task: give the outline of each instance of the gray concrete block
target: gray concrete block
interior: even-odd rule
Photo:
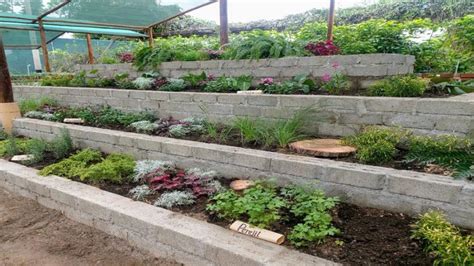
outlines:
[[[434,177],[430,180],[421,174],[410,177],[397,174],[392,174],[388,175],[388,182],[387,186],[389,192],[405,195],[445,202],[455,203],[460,192],[463,186],[461,183],[457,183],[451,180],[442,181],[432,180],[437,177]]]
[[[279,102],[279,98],[278,96],[270,95],[249,95],[247,99],[247,101],[249,105],[262,106],[277,106]]]

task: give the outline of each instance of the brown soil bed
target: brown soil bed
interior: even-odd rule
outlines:
[[[181,264],[161,258],[156,258],[150,254],[132,247],[125,241],[109,235],[88,226],[69,220],[58,211],[45,208],[34,201],[13,194],[0,188],[0,265],[164,265],[168,266]]]
[[[313,245],[299,250],[306,253],[348,265],[432,265],[433,258],[424,253],[419,242],[410,238],[411,232],[411,225],[415,223],[415,219],[402,213],[397,213],[371,208],[360,207],[352,204],[340,203],[332,210],[333,223],[341,232],[339,236],[327,238],[323,243]],[[199,197],[194,205],[170,209],[173,211],[227,228],[231,225],[231,221],[223,220],[207,213],[205,209],[208,202],[207,197]],[[136,185],[128,184],[116,185],[110,184],[95,184],[100,188],[129,198],[128,191]],[[274,226],[271,230],[287,235],[295,222],[289,221]],[[158,193],[147,198],[145,202],[152,204],[159,195]],[[284,245],[290,248],[295,249],[287,240]],[[229,184],[231,180],[221,179],[222,183]]]

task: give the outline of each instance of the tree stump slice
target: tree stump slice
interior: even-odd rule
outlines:
[[[356,152],[356,148],[350,146],[342,145],[341,140],[335,139],[312,139],[310,140],[306,140],[295,142],[290,144],[290,149],[297,153],[311,155],[318,157],[332,158],[345,157],[352,155]]]
[[[254,182],[250,180],[235,180],[231,182],[230,185],[231,188],[236,191],[241,191],[246,189],[254,185]]]

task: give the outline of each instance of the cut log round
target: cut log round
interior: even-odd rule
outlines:
[[[254,182],[250,180],[235,180],[230,183],[230,186],[233,190],[238,191],[244,190],[254,185]]]
[[[356,152],[356,148],[350,146],[342,145],[341,140],[335,139],[312,139],[310,140],[306,140],[295,142],[290,144],[290,148],[297,153],[311,155],[319,157],[335,158],[342,157],[346,157]]]

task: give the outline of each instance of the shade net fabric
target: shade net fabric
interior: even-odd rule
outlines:
[[[0,33],[2,34],[5,46],[12,48],[17,47],[27,47],[36,48],[41,45],[38,31],[39,27],[37,20],[39,16],[63,3],[67,2],[64,6],[42,18],[47,40],[51,41],[64,32],[104,34],[108,35],[132,37],[144,36],[137,33],[153,25],[184,12],[208,3],[215,2],[215,0],[90,0],[73,0],[69,1],[59,0],[0,0]]]

